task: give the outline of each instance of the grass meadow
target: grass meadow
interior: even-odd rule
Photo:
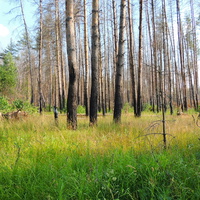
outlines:
[[[134,118],[133,114],[122,114],[122,123],[118,125],[113,123],[112,116],[98,117],[98,127],[89,127],[88,118],[82,116],[78,117],[78,129],[75,131],[66,129],[66,116],[59,116],[59,123],[56,125],[53,118],[53,114],[34,115],[30,115],[26,118],[19,120],[0,120],[0,200],[66,200],[70,199],[77,200],[130,200],[155,200],[192,199],[196,200],[200,199],[200,129],[197,125],[197,113],[193,118],[191,114],[179,116],[166,116],[167,138],[167,150],[163,148],[162,136],[161,115],[149,113],[143,113],[142,118]]]

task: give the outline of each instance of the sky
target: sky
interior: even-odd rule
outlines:
[[[19,16],[16,20],[15,17],[20,15],[20,10],[19,8],[13,9],[14,8],[18,6],[14,3],[10,3],[10,0],[0,0],[0,46],[0,52],[7,47],[10,43],[11,39],[14,41],[17,41],[22,33],[23,27],[23,23]],[[25,1],[24,2],[24,6],[25,18],[26,16],[28,26],[30,27],[34,24],[35,20],[33,20],[32,21],[35,10],[35,7],[27,0]],[[7,13],[10,11],[12,10],[13,12],[9,14]]]

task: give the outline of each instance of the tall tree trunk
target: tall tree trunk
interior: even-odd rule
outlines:
[[[172,51],[174,66],[174,73],[175,85],[175,89],[176,103],[177,108],[178,110],[181,104],[181,99],[179,93],[180,95],[180,79],[178,69],[176,56],[175,39],[174,34],[175,36],[174,27],[173,12],[172,8],[173,6],[171,0],[170,3],[170,8],[171,22],[172,26],[171,24],[172,30],[171,29],[172,33],[171,40]]]
[[[128,0],[128,16],[129,28],[129,32],[130,40],[129,38],[130,43],[129,60],[130,70],[132,86],[132,102],[133,100],[132,104],[134,108],[134,113],[136,116],[136,111],[137,107],[136,102],[136,90],[135,75],[134,62],[134,58],[133,54],[134,55],[133,51],[134,47],[133,34],[133,28],[132,19],[131,4],[130,0]]]
[[[125,38],[125,25],[126,7],[126,0],[121,0],[121,4],[120,21],[120,25],[119,40],[118,57],[116,69],[115,88],[115,92],[114,111],[114,121],[117,123],[121,122],[121,118],[122,100],[122,76],[124,64],[124,60],[125,44],[124,46]]]
[[[59,23],[60,25],[59,20],[60,20],[59,17],[59,4],[58,0],[55,0],[55,22],[56,38],[56,64],[57,74],[58,88],[58,92],[59,106],[61,111],[63,109],[63,105],[62,90],[62,84],[61,79],[62,81],[61,72],[61,51],[59,30],[60,28]]]
[[[69,86],[68,90],[67,109],[67,119],[68,127],[74,129],[78,128],[77,127],[77,77],[78,71],[76,55],[75,48],[75,40],[74,13],[74,1],[72,0],[67,0],[65,1],[66,11],[66,28],[67,48],[68,57],[69,75]]]
[[[137,96],[137,111],[136,116],[139,117],[141,116],[142,106],[142,76],[143,60],[143,47],[142,49],[143,37],[142,23],[143,13],[143,0],[140,0],[140,10],[139,27],[139,48],[138,65],[138,79]]]
[[[100,23],[98,23],[98,27],[99,35],[98,39],[99,51],[99,111],[102,111],[103,116],[105,116],[105,106],[104,102],[105,104],[104,93],[104,84],[105,84],[103,80],[103,66],[102,57],[101,42],[101,36]],[[105,42],[104,45],[105,47]]]
[[[90,103],[90,125],[92,125],[92,126],[97,124],[97,119],[98,101],[98,95],[99,91],[98,86],[98,72],[99,52],[98,48],[99,46],[98,42],[99,34],[98,30],[99,12],[99,0],[93,0],[92,7],[92,44],[91,61],[92,79]]]
[[[34,92],[33,87],[34,89],[33,80],[33,74],[31,56],[31,47],[29,34],[27,25],[25,17],[23,5],[22,0],[20,0],[20,7],[22,15],[24,25],[26,38],[25,38],[26,40],[28,53],[28,57],[29,67],[30,73],[31,89],[31,96],[30,103],[33,104],[34,102]]]
[[[154,79],[154,75],[153,58],[153,48],[152,48],[153,46],[151,28],[150,23],[149,10],[147,5],[146,7],[146,14],[148,29],[149,40],[150,48],[149,47],[150,51],[150,67],[151,67],[149,75],[149,86],[151,86],[150,93],[150,104],[152,107],[152,111],[155,112],[155,89],[154,85],[155,85]],[[147,4],[149,3],[148,0],[147,0]]]
[[[176,0],[177,8],[177,19],[178,33],[179,49],[180,60],[181,70],[182,83],[183,99],[183,107],[184,111],[187,111],[187,100],[186,83],[185,67],[184,64],[184,53],[183,40],[183,36],[181,20],[180,9],[180,4],[179,0]]]
[[[195,92],[194,90],[195,96],[195,108],[197,111],[198,107],[198,72],[197,55],[197,51],[198,53],[197,46],[197,40],[196,23],[194,13],[194,1],[192,0],[190,0],[191,13],[192,25],[192,35],[193,43],[192,41],[193,47],[193,55],[194,71],[194,84]]]
[[[53,72],[53,67],[51,59],[52,57],[51,49],[50,40],[49,40],[47,44],[47,54],[49,69],[49,80],[50,78],[49,83],[49,93],[48,98],[49,112],[51,111],[52,102],[53,86],[53,74],[52,76]]]
[[[113,37],[114,41],[114,48],[113,55],[114,53],[113,58],[113,70],[112,68],[113,73],[113,77],[117,76],[116,75],[116,70],[118,55],[118,33],[117,20],[116,5],[116,1],[114,0],[112,0],[112,4],[113,18],[113,27],[114,25],[113,29],[114,28],[113,32],[114,38]],[[115,78],[112,79],[113,95],[112,94],[113,98],[115,94]]]
[[[192,68],[190,63],[189,52],[189,44],[188,44],[189,42],[187,41],[185,49],[187,50],[186,54],[187,58],[188,68],[188,72],[189,84],[190,88],[189,89],[190,93],[190,97],[191,105],[193,105],[193,106],[196,110],[196,103],[195,99],[196,100],[195,98],[194,87],[192,79],[191,67]]]
[[[84,103],[86,111],[86,116],[90,115],[89,114],[89,110],[88,93],[88,72],[89,68],[88,55],[88,39],[87,22],[87,5],[86,7],[87,0],[84,0],[84,44],[85,60],[85,68],[84,85]]]
[[[154,2],[154,0],[151,0],[152,18],[153,34],[153,56],[154,69],[155,87],[155,91],[157,112],[159,112],[160,104],[159,94],[158,85],[158,78],[157,71],[158,73],[157,60],[157,49],[156,34],[155,18]]]
[[[62,29],[60,24],[60,20],[58,22],[58,27],[61,27],[58,30],[59,37],[60,51],[60,59],[61,65],[60,63],[61,69],[61,95],[62,109],[66,108],[66,82],[65,78],[66,76],[66,72],[65,68],[66,70],[64,63],[63,49],[62,34],[61,36]],[[60,18],[60,16],[58,16],[59,20]]]
[[[39,34],[40,32],[39,48],[39,74],[38,83],[39,99],[39,111],[41,115],[42,113],[42,88],[41,84],[42,74],[42,57],[43,41],[43,13],[42,4],[42,0],[40,0],[40,6],[39,4],[40,8],[39,7],[40,11],[40,30]]]

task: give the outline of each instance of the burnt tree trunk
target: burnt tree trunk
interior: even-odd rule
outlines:
[[[125,23],[126,5],[126,0],[121,0],[121,6],[120,21],[120,25],[119,40],[118,57],[116,69],[115,87],[115,91],[114,110],[114,122],[118,123],[121,122],[121,118],[122,100],[122,76],[124,64],[124,60],[125,44],[124,46],[125,38]]]
[[[98,42],[99,34],[98,28],[99,14],[98,15],[99,9],[99,0],[93,0],[92,7],[92,44],[91,61],[92,79],[90,103],[90,125],[92,125],[92,126],[97,124],[97,119],[98,101],[98,95],[99,91],[98,82],[98,72],[99,52],[98,48],[99,46]]]
[[[69,73],[69,86],[68,90],[67,109],[67,119],[68,127],[72,129],[76,129],[77,127],[77,78],[78,70],[76,57],[75,46],[75,37],[74,18],[74,6],[73,8],[74,3],[73,0],[67,0],[65,1],[66,9],[66,28],[67,48],[68,59]]]

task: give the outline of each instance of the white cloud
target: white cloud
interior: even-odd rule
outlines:
[[[1,37],[5,37],[5,36],[9,35],[10,32],[9,32],[8,28],[1,24],[0,25],[0,35]]]

